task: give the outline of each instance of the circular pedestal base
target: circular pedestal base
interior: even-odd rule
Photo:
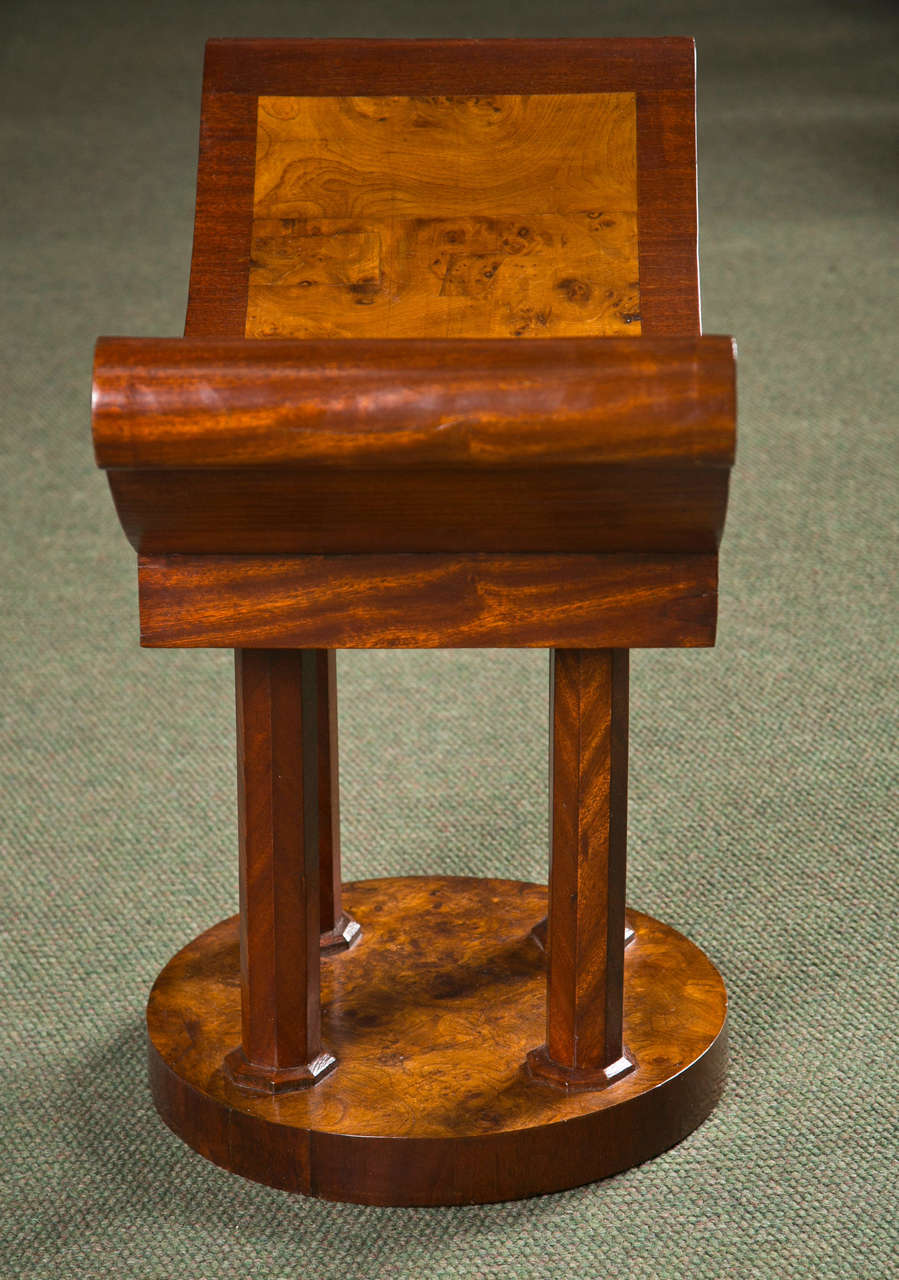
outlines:
[[[338,1065],[310,1088],[268,1096],[243,1092],[224,1071],[224,1059],[240,1042],[238,924],[236,916],[202,934],[173,958],[155,983],[148,1007],[151,1081],[156,1105],[166,1123],[198,1152],[225,1168],[272,1186],[331,1199],[383,1205],[436,1205],[506,1200],[570,1188],[628,1168],[674,1145],[708,1116],[720,1094],[725,1064],[726,993],[720,975],[701,951],[677,932],[641,913],[627,913],[635,935],[625,954],[624,1042],[635,1069],[596,1091],[567,1091],[533,1076],[525,1057],[545,1039],[546,956],[530,932],[547,913],[546,887],[510,881],[417,876],[346,884],[345,907],[363,928],[355,947],[322,958],[322,1041]]]

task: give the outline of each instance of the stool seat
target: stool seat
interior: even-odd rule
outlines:
[[[151,1087],[162,1119],[202,1154],[233,1171],[286,1190],[376,1204],[448,1204],[515,1198],[577,1185],[636,1164],[678,1141],[710,1113],[723,1086],[727,1000],[720,976],[698,947],[652,917],[625,911],[629,649],[715,643],[718,553],[734,456],[735,352],[731,338],[700,335],[696,250],[694,51],[689,39],[563,41],[210,41],[206,51],[195,235],[186,334],[182,339],[100,338],[94,356],[93,435],[123,529],[138,555],[141,644],[162,647],[226,646],[236,651],[240,914],[197,937],[164,967],[148,1003]],[[549,885],[435,876],[341,884],[336,650],[356,647],[545,647],[551,650],[551,840]]]

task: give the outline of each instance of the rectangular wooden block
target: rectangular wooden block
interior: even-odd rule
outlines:
[[[717,597],[717,555],[704,555],[401,555],[313,556],[143,556],[139,561],[141,643],[151,647],[339,648],[520,647],[601,648],[708,646],[714,644]]]

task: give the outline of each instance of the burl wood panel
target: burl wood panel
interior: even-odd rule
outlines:
[[[531,1069],[566,1087],[593,1087],[630,1069],[622,1039],[622,1018],[627,827],[628,706],[628,649],[573,650],[556,648],[551,655],[551,853],[549,895],[547,1022],[545,1047],[528,1056]]]
[[[474,555],[353,555],[314,557],[206,556],[141,557],[139,563],[141,642],[147,646],[370,648],[492,647],[694,647],[714,644],[717,607],[717,555],[533,555]]]
[[[724,1071],[726,998],[719,974],[701,951],[675,931],[642,914],[628,913],[637,934],[625,954],[624,1034],[636,1069],[599,1092],[564,1092],[530,1077],[524,1066],[525,1054],[544,1034],[545,957],[529,932],[546,912],[546,888],[506,881],[425,877],[346,884],[346,902],[364,929],[357,947],[322,961],[323,1036],[339,1065],[313,1088],[272,1098],[242,1094],[222,1075],[221,1057],[240,1032],[237,920],[219,924],[180,952],[160,975],[149,1001],[150,1060],[155,1101],[166,1123],[207,1158],[257,1181],[307,1194],[374,1204],[438,1204],[510,1199],[582,1184],[644,1160],[675,1143],[704,1119],[718,1098]]]
[[[247,337],[523,337],[640,334],[634,94],[494,95],[475,96],[260,97],[246,333]]]

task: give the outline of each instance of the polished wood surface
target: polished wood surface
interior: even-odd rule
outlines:
[[[593,1088],[607,1084],[633,1068],[622,1039],[622,1024],[627,826],[628,708],[628,649],[579,650],[555,649],[551,657],[551,851],[549,887],[547,1020],[545,1045],[533,1049],[527,1060],[532,1071],[566,1088]]]
[[[179,342],[106,339],[97,346],[94,439],[126,534],[138,551],[143,644],[236,647],[241,808],[241,916],[201,936],[167,965],[149,1001],[151,1075],[157,1107],[172,1128],[211,1160],[274,1186],[371,1204],[467,1203],[525,1196],[577,1185],[637,1163],[679,1140],[711,1111],[722,1085],[726,999],[719,975],[693,944],[646,916],[624,917],[628,648],[714,642],[717,558],[733,455],[734,353],[730,339],[699,338],[692,41],[212,41],[207,49],[187,338]],[[340,886],[335,647],[534,645],[553,647],[553,840],[550,901],[536,885],[438,878]]]
[[[315,651],[236,649],[236,677],[240,875],[240,962],[242,1019],[240,1040],[229,1048],[227,1067],[230,1077],[242,1087],[274,1092],[311,1083],[334,1066],[334,1056],[322,1047],[320,1026],[319,779],[318,707],[321,666]]]
[[[529,358],[522,342],[419,341],[263,342],[100,340],[95,359],[93,414],[96,457],[107,468],[122,525],[141,554],[423,551],[713,551],[723,524],[734,443],[734,353],[727,337],[633,341],[619,339],[547,340]]]
[[[106,468],[188,469],[278,466],[351,469],[500,468],[594,467],[598,465],[730,467],[734,457],[735,365],[733,340],[725,337],[547,340],[534,347],[515,341],[391,339],[257,342],[215,339],[100,339],[94,352],[93,431],[97,463]]]
[[[338,95],[477,94],[501,92],[538,93],[692,90],[694,81],[695,53],[693,40],[686,37],[631,37],[592,39],[463,38],[459,39],[214,39],[207,41],[203,89],[211,94],[292,95],[301,93]]]
[[[714,644],[717,608],[717,557],[713,555],[371,555],[317,557],[217,556],[142,557],[139,562],[141,643],[148,646],[371,648],[388,647],[694,647]]]
[[[336,651],[321,649],[316,651],[316,694],[318,789],[317,793],[321,949],[325,952],[344,949],[356,943],[361,927],[342,907],[342,887],[339,803],[339,762]]]
[[[328,297],[327,307],[288,308],[275,328],[310,335],[303,354],[267,342],[197,349],[192,343],[102,344],[98,352],[95,430],[123,527],[140,554],[274,555],[379,552],[523,552],[714,551],[722,532],[733,443],[733,358],[728,340],[698,341],[692,41],[243,41],[210,43],[204,87],[196,227],[187,331],[190,338],[237,338],[255,330],[248,312],[250,293]],[[615,274],[627,256],[619,242],[635,194],[639,320],[629,311],[625,339],[569,338],[530,343],[492,337],[511,298],[546,287],[580,315],[598,291],[572,267],[550,282],[533,263],[563,263],[581,232],[540,238],[539,214],[590,222],[591,268]],[[391,312],[392,341],[340,339],[327,354],[337,315],[371,313],[383,302]],[[503,249],[502,264],[474,299],[465,258],[480,261],[485,235]],[[459,305],[475,341],[422,338],[443,308]],[[450,237],[428,264],[401,248],[419,234]],[[446,152],[457,156],[451,195],[460,205],[446,221]],[[360,225],[325,237],[312,232],[332,215]],[[306,271],[309,240],[324,254],[318,275]],[[387,210],[391,231],[358,229]],[[678,335],[665,355],[649,338]],[[581,197],[611,193],[614,210]],[[581,331],[604,332],[595,316]],[[364,274],[377,257],[377,280]]]
[[[258,102],[255,184],[246,337],[551,337],[640,333],[634,93],[494,95],[306,97],[264,96]]]
[[[107,472],[122,527],[139,554],[350,554],[364,552],[715,552],[726,514],[729,474],[726,468],[666,465],[657,467],[611,466],[507,469],[431,468],[394,471],[291,468],[143,471],[122,469]]]
[[[425,877],[364,882],[345,886],[346,900],[364,930],[357,947],[322,961],[323,1035],[339,1065],[313,1088],[269,1098],[236,1090],[221,1072],[221,1054],[240,1029],[237,921],[225,921],[191,943],[168,964],[154,987],[148,1007],[151,1073],[156,1104],[169,1126],[207,1158],[257,1181],[308,1194],[372,1204],[446,1204],[510,1199],[578,1185],[640,1162],[676,1143],[707,1116],[719,1096],[724,1072],[726,999],[722,980],[709,960],[683,936],[645,915],[628,913],[637,933],[625,956],[624,1036],[636,1065],[631,1073],[598,1092],[566,1092],[534,1079],[524,1066],[526,1052],[544,1033],[545,957],[528,932],[546,911],[546,888],[506,881]]]
[[[693,41],[685,38],[639,40],[298,40],[212,41],[206,46],[195,235],[186,333],[192,336],[243,336],[247,317],[256,183],[256,151],[260,98],[415,98],[433,102],[441,97],[576,96],[633,95],[635,105],[636,201],[638,272],[641,332],[648,336],[699,334],[697,261]],[[362,262],[365,251],[357,240],[351,259]]]

